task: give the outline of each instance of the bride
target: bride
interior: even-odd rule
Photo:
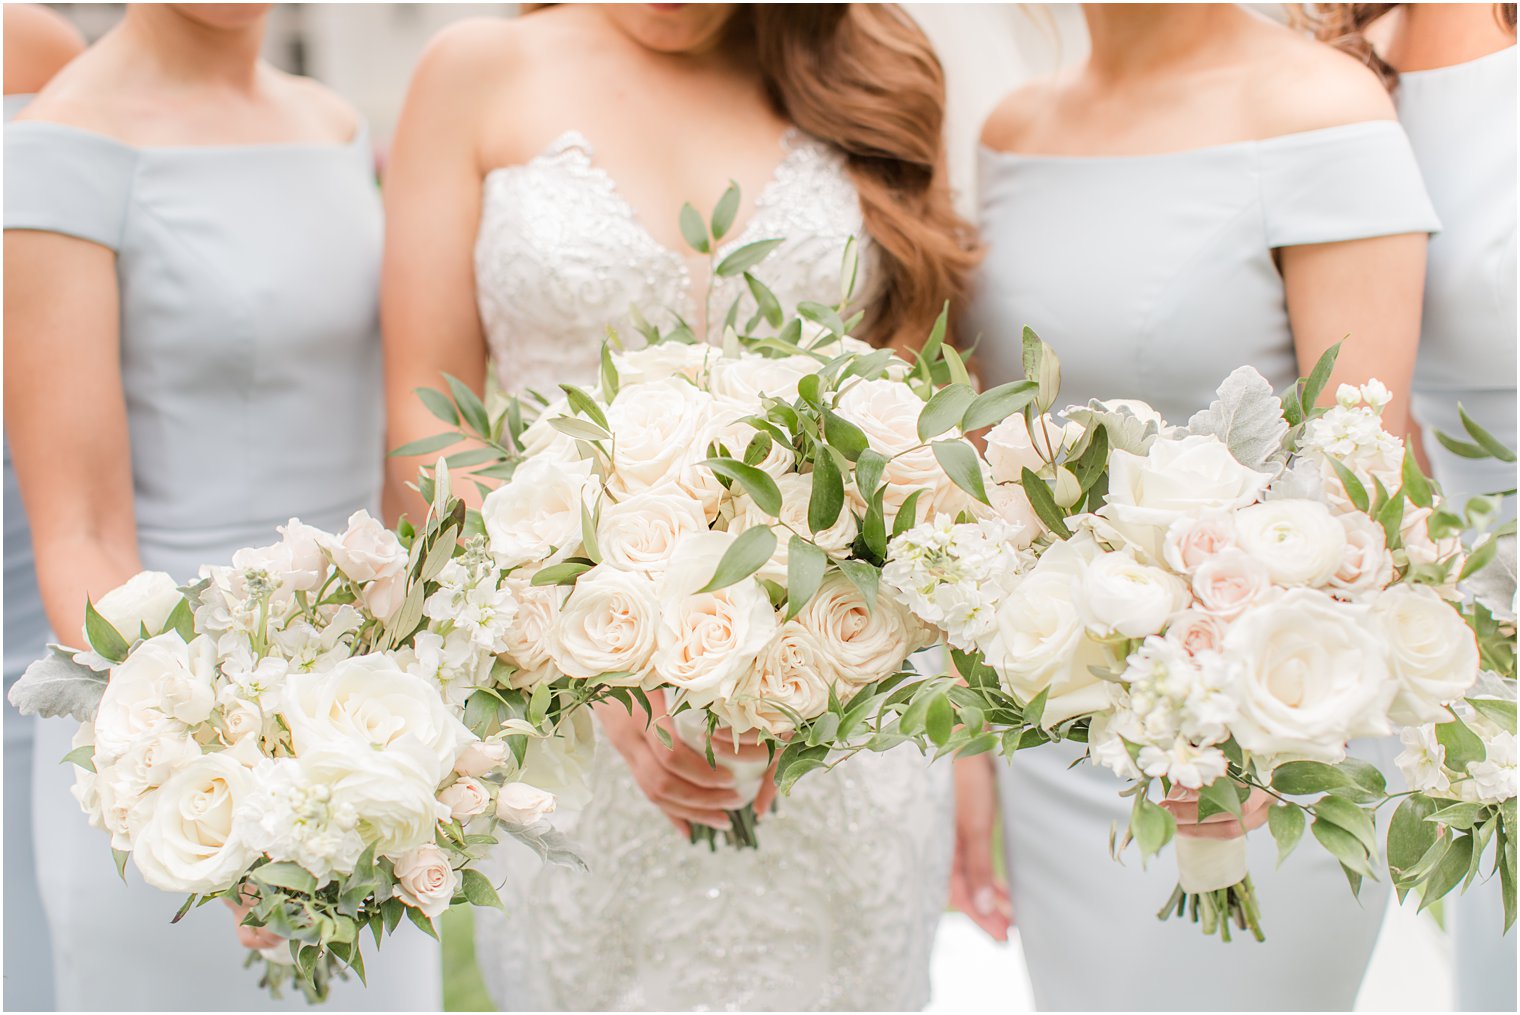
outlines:
[[[960,295],[975,256],[944,184],[942,71],[920,31],[891,5],[650,5],[562,5],[516,21],[474,20],[452,27],[433,43],[416,72],[400,125],[386,187],[388,226],[383,302],[391,446],[437,432],[413,391],[451,374],[482,390],[489,365],[505,390],[554,392],[560,382],[593,383],[606,324],[636,340],[628,308],[701,320],[707,262],[686,249],[676,225],[683,201],[709,210],[733,179],[745,198],[728,250],[760,238],[787,238],[759,272],[784,304],[837,300],[839,259],[849,236],[863,236],[864,337],[878,344],[911,345],[926,336],[943,298]],[[727,827],[722,811],[736,802],[728,779],[686,748],[670,749],[617,706],[602,712],[589,801],[567,825],[591,871],[541,868],[530,858],[507,854],[507,916],[481,911],[477,956],[499,1007],[524,1009],[912,1009],[927,1002],[931,940],[946,899],[952,844],[950,765],[933,768],[910,746],[807,777],[762,823],[758,851],[689,846],[688,822]],[[405,486],[422,462],[393,459],[388,495],[390,513],[420,514],[421,504]]]

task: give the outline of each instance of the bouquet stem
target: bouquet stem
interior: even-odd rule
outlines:
[[[1217,934],[1226,942],[1232,940],[1231,925],[1241,931],[1248,931],[1258,942],[1266,939],[1260,925],[1260,912],[1246,865],[1246,841],[1244,837],[1225,840],[1180,836],[1175,840],[1179,872],[1179,882],[1168,901],[1157,914],[1159,920],[1187,915],[1209,935]]]
[[[756,813],[752,802],[739,809],[726,812],[730,820],[730,829],[721,831],[708,826],[691,824],[690,840],[693,844],[704,843],[714,852],[717,847],[717,842],[720,837],[731,847],[739,849],[758,848],[758,838],[756,832]]]
[[[769,766],[769,761],[738,761],[720,753],[715,756],[715,764],[734,775],[734,788],[744,803],[741,807],[727,812],[731,827],[724,831],[691,823],[690,841],[694,844],[703,843],[715,850],[720,836],[733,848],[757,848],[755,800]],[[695,751],[705,754],[707,731],[705,714],[693,708],[673,716],[673,725],[678,737]],[[721,730],[715,736],[725,735]]]

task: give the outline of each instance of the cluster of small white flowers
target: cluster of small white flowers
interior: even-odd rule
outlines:
[[[1438,798],[1490,805],[1501,804],[1517,795],[1517,752],[1515,736],[1463,699],[1452,706],[1452,713],[1483,742],[1484,758],[1466,763],[1464,771],[1454,766],[1437,734],[1437,726],[1452,719],[1448,716],[1423,725],[1403,727],[1398,733],[1404,748],[1395,762],[1413,790]],[[1513,701],[1513,685],[1491,673],[1484,672],[1473,690],[1473,699],[1490,698]]]
[[[942,630],[951,646],[967,651],[974,650],[995,624],[997,603],[1010,591],[1016,576],[1032,562],[1032,554],[1015,549],[1017,534],[1009,524],[996,520],[957,524],[949,515],[940,515],[905,532],[891,542],[889,559],[883,568],[882,579],[901,594],[905,605],[921,620]]]
[[[1112,734],[1140,747],[1137,765],[1147,776],[1167,778],[1183,786],[1196,789],[1225,773],[1226,759],[1216,746],[1229,738],[1229,724],[1236,714],[1236,704],[1225,685],[1227,672],[1214,652],[1192,657],[1181,644],[1152,635],[1129,657],[1113,691],[1114,713],[1107,727]]]
[[[1341,511],[1351,511],[1352,507],[1332,460],[1352,472],[1371,496],[1375,488],[1374,481],[1390,492],[1398,488],[1404,452],[1404,442],[1383,427],[1381,415],[1391,397],[1387,388],[1375,379],[1359,387],[1343,383],[1337,390],[1335,406],[1306,423],[1298,443],[1298,457],[1284,481],[1280,485],[1280,492],[1319,496]]]
[[[360,813],[356,807],[330,784],[310,781],[296,758],[264,759],[254,770],[254,788],[241,803],[242,834],[250,847],[269,856],[295,862],[312,874],[320,885],[329,882],[335,874],[349,874],[367,845],[359,831]]]

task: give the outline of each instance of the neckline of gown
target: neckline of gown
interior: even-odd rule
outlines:
[[[1375,133],[1391,129],[1398,131],[1401,127],[1395,118],[1358,121],[1310,130],[1285,133],[1263,138],[1247,139],[1164,152],[1129,154],[1096,154],[1092,155],[1032,153],[1000,151],[980,142],[977,149],[983,157],[1015,163],[1036,164],[1081,164],[1096,165],[1170,160],[1236,153],[1260,147],[1336,136],[1342,134]]]

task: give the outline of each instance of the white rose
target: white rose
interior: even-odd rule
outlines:
[[[751,577],[711,593],[696,592],[713,578],[719,560],[737,536],[732,533],[709,532],[690,537],[677,552],[658,590],[661,612],[654,666],[661,679],[684,690],[698,708],[730,693],[773,636],[778,625],[766,591]]]
[[[387,579],[399,574],[406,565],[408,554],[393,532],[363,510],[351,514],[346,531],[337,537],[324,534],[322,542],[337,568],[346,576],[354,581],[362,583]]]
[[[449,808],[450,815],[454,820],[464,821],[482,813],[491,805],[490,791],[487,786],[475,778],[466,776],[459,779],[439,793],[439,801]]]
[[[737,358],[715,360],[711,372],[710,390],[717,396],[745,402],[760,407],[763,397],[767,396],[789,402],[796,400],[798,384],[801,378],[817,371],[821,365],[809,356],[797,355],[778,358],[763,357],[756,354],[744,354]]]
[[[793,729],[793,720],[778,704],[807,719],[818,717],[828,708],[830,686],[838,686],[841,699],[848,700],[850,686],[841,682],[833,658],[819,639],[798,620],[784,623],[760,656],[755,666],[732,699],[715,708],[723,724],[740,733],[756,728],[763,728],[777,734]]]
[[[95,719],[98,757],[107,762],[121,756],[139,739],[160,729],[167,719],[190,726],[207,720],[216,701],[213,686],[216,664],[216,647],[208,636],[199,636],[188,645],[173,631],[140,643],[127,659],[112,670]]]
[[[1346,557],[1347,531],[1325,505],[1317,501],[1286,499],[1252,505],[1239,511],[1236,518],[1238,546],[1262,562],[1275,583],[1286,586],[1302,585],[1316,587],[1326,584],[1340,569]]]
[[[441,915],[449,906],[458,886],[459,876],[452,868],[447,854],[435,844],[430,843],[407,852],[392,862],[396,883],[393,887],[393,896],[402,900],[406,905],[419,910],[431,920]]]
[[[202,755],[202,749],[189,732],[176,725],[152,731],[135,740],[122,755],[106,768],[115,796],[119,799],[142,794],[165,783],[175,772]]]
[[[475,738],[445,705],[437,689],[423,679],[402,670],[394,658],[380,653],[346,659],[327,671],[291,674],[281,701],[280,711],[287,724],[298,755],[337,741],[350,740],[392,753],[405,752],[415,756],[431,775],[434,786],[451,770],[459,753]]]
[[[484,775],[506,764],[509,756],[509,750],[504,742],[488,740],[471,743],[457,757],[454,767],[455,772],[462,776],[471,777]]]
[[[286,579],[292,588],[309,591],[319,588],[327,576],[328,561],[323,549],[324,532],[292,518],[285,525],[278,528],[286,556]]]
[[[827,658],[833,661],[840,681],[845,685],[857,688],[895,673],[909,656],[933,641],[930,632],[884,588],[879,591],[873,609],[869,608],[863,595],[844,575],[836,573],[825,578],[818,591],[795,619],[817,639]]]
[[[331,797],[356,814],[367,841],[375,842],[377,855],[397,856],[434,840],[437,823],[449,819],[449,809],[436,799],[438,763],[409,751],[377,750],[360,741],[336,741],[303,754],[299,759],[302,776],[308,785],[326,787]]]
[[[1235,546],[1235,530],[1233,516],[1230,512],[1209,512],[1179,518],[1168,527],[1163,542],[1163,557],[1168,566],[1180,573],[1190,575],[1209,558]]]
[[[1160,631],[1170,616],[1188,604],[1187,587],[1173,575],[1161,569],[1140,563],[1128,552],[1116,551],[1100,555],[1083,570],[1081,596],[1085,619],[1090,629],[1101,636],[1117,633],[1129,638],[1141,638]]]
[[[990,476],[983,475],[990,504],[984,505],[968,498],[970,512],[979,519],[995,518],[1007,524],[1001,535],[1016,549],[1024,549],[1032,545],[1046,530],[1035,512],[1022,486],[1012,483],[995,483],[990,481]]]
[[[1239,745],[1253,753],[1285,760],[1294,758],[1337,762],[1344,758],[1347,740],[1360,736],[1379,736],[1390,731],[1384,715],[1393,693],[1385,656],[1365,607],[1337,602],[1322,592],[1294,588],[1278,599],[1250,610],[1232,624],[1224,639],[1224,657],[1230,669],[1229,693],[1236,699],[1240,714],[1232,727]]]
[[[511,588],[518,607],[504,639],[506,659],[518,668],[509,679],[513,688],[531,687],[557,677],[548,653],[548,634],[555,624],[564,590],[554,586],[532,586],[527,580],[508,580],[506,584]]]
[[[1268,569],[1260,560],[1241,551],[1232,549],[1220,553],[1208,559],[1196,569],[1192,577],[1192,589],[1202,609],[1224,619],[1236,617],[1253,604],[1269,597],[1274,591]]]
[[[1430,565],[1442,562],[1462,553],[1462,545],[1457,535],[1448,536],[1438,541],[1430,537],[1428,523],[1433,511],[1431,507],[1406,510],[1400,528],[1400,537],[1403,544],[1403,552],[1411,565]],[[1453,568],[1453,575],[1461,569]]]
[[[719,350],[709,345],[667,341],[639,349],[617,352],[612,355],[613,364],[618,373],[620,388],[625,389],[638,385],[653,383],[678,375],[692,381],[696,381],[709,364],[716,365],[719,361]]]
[[[258,855],[244,843],[234,821],[234,809],[250,785],[249,771],[236,761],[219,754],[206,754],[188,763],[155,792],[150,805],[134,813],[132,858],[147,883],[160,890],[178,893],[210,893],[231,888]]]
[[[703,504],[706,517],[713,518],[725,490],[710,469],[700,464],[707,457],[706,448],[719,428],[732,420],[724,419],[713,396],[682,380],[674,379],[623,389],[606,414],[614,439],[613,467],[606,486],[619,499],[672,483]]]
[[[171,613],[184,600],[176,583],[167,573],[155,571],[146,571],[138,574],[124,584],[109,592],[93,604],[96,612],[112,626],[129,645],[139,639],[143,628],[147,629],[151,636],[162,632]],[[90,645],[86,628],[82,629],[83,644]]]
[[[1478,678],[1479,656],[1474,633],[1454,607],[1427,585],[1400,584],[1387,589],[1371,601],[1371,612],[1381,644],[1385,647],[1390,667],[1400,686],[1389,713],[1395,722],[1409,724],[1434,722],[1446,717],[1443,706],[1462,697]]]
[[[882,501],[887,524],[891,525],[906,498],[915,490],[925,490],[917,509],[920,520],[928,518],[952,501],[959,502],[964,500],[940,467],[931,448],[923,447],[917,433],[917,420],[925,404],[905,383],[879,379],[852,383],[839,398],[836,412],[863,431],[871,448],[887,457],[889,461],[881,476],[886,488]],[[846,491],[856,510],[864,513],[865,507],[857,490],[851,484]]]
[[[584,497],[594,484],[591,461],[583,460],[570,462],[553,459],[529,458],[518,466],[511,479],[488,494],[480,508],[491,552],[499,567],[509,569],[532,562],[546,561],[566,556],[580,546]]]
[[[1100,513],[1124,535],[1154,557],[1160,555],[1165,531],[1181,516],[1206,512],[1234,510],[1256,501],[1271,477],[1241,465],[1218,438],[1211,435],[1190,435],[1177,440],[1155,439],[1144,456],[1120,450],[1111,452],[1108,496]]]
[[[648,670],[653,655],[660,612],[655,583],[644,575],[598,566],[580,576],[548,634],[548,653],[563,674],[583,679],[603,678],[603,682],[618,685],[635,685],[641,683]]]
[[[1173,617],[1164,638],[1178,646],[1189,656],[1196,657],[1205,652],[1221,650],[1227,626],[1223,620],[1214,614],[1195,609],[1187,609]]]
[[[557,808],[554,795],[525,782],[512,782],[504,785],[498,790],[496,813],[500,819],[510,824],[531,827],[545,820]]]
[[[523,430],[520,439],[524,455],[529,458],[573,462],[581,459],[579,445],[575,439],[555,428],[550,421],[571,412],[568,399],[563,397],[544,407],[534,421]]]
[[[1021,412],[1006,418],[986,434],[986,459],[996,483],[1018,482],[1025,467],[1037,473],[1048,463],[1058,461],[1061,455],[1075,445],[1085,431],[1081,425],[1073,423],[1061,424],[1048,414],[1038,417],[1031,431],[1028,421]]]
[[[747,496],[737,498],[735,516],[730,525],[731,531],[741,532],[754,527],[780,524],[800,533],[809,533],[808,512],[812,489],[812,475],[789,473],[775,480],[782,496],[782,508],[779,519],[768,515]],[[856,517],[848,510],[842,510],[833,524],[826,529],[811,534],[812,541],[827,553],[837,555],[847,550],[855,540],[857,529]],[[768,578],[785,586],[787,580],[790,537],[784,528],[777,532],[777,545],[770,561],[757,572],[759,577]]]
[[[597,527],[597,540],[603,561],[607,566],[656,577],[665,570],[678,545],[685,537],[709,530],[702,502],[673,485],[644,491],[615,502],[603,502]]]
[[[1393,560],[1386,548],[1386,539],[1383,527],[1361,512],[1350,512],[1336,517],[1345,530],[1346,544],[1340,567],[1327,584],[1351,597],[1371,593],[1388,586],[1393,577]]]
[[[734,458],[742,460],[749,446],[759,433],[746,418],[756,412],[755,404],[724,400],[718,404],[720,411],[732,418],[733,422],[719,428],[714,437],[714,441],[722,445]],[[778,480],[794,470],[796,463],[796,455],[790,446],[771,438],[765,455],[752,464],[757,468]]]

